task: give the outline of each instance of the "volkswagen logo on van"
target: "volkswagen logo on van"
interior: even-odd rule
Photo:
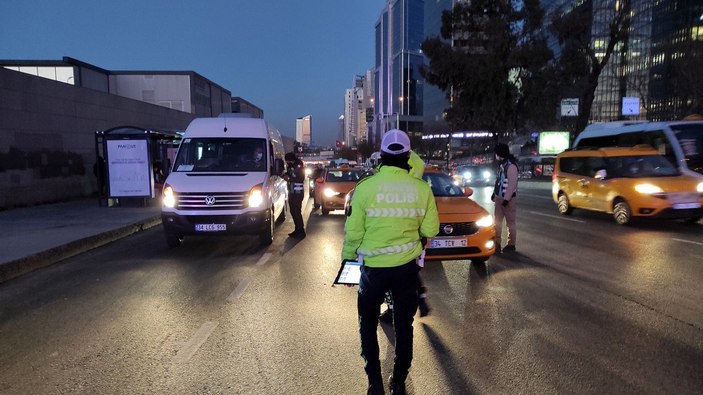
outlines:
[[[452,225],[445,225],[442,230],[446,234],[452,234],[454,229]]]
[[[216,200],[214,196],[207,196],[206,195],[205,200],[206,205],[211,206],[215,204]]]

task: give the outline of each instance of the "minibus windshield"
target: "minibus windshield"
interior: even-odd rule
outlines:
[[[187,138],[181,142],[173,171],[182,172],[244,172],[267,171],[267,160],[265,139],[251,138]]]
[[[679,142],[684,155],[687,167],[691,170],[701,174],[703,174],[703,123],[694,123],[692,124],[676,124],[671,127],[675,134]]]

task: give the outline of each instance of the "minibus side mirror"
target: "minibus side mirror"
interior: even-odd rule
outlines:
[[[601,169],[597,171],[594,178],[601,180],[605,179],[607,176],[607,172],[605,169]]]

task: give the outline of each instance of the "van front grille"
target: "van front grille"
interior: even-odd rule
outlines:
[[[179,193],[177,205],[178,209],[187,210],[235,210],[245,208],[246,193],[242,192],[221,192],[205,193],[199,192],[197,193]]]

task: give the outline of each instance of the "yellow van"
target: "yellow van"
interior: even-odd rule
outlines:
[[[635,217],[670,218],[684,219],[688,222],[695,223],[703,217],[703,183],[699,178],[683,174],[666,159],[649,145],[632,147],[596,148],[580,148],[563,152],[557,156],[552,181],[552,195],[560,213],[564,215],[570,214],[574,208],[612,213],[617,224],[626,225]]]

